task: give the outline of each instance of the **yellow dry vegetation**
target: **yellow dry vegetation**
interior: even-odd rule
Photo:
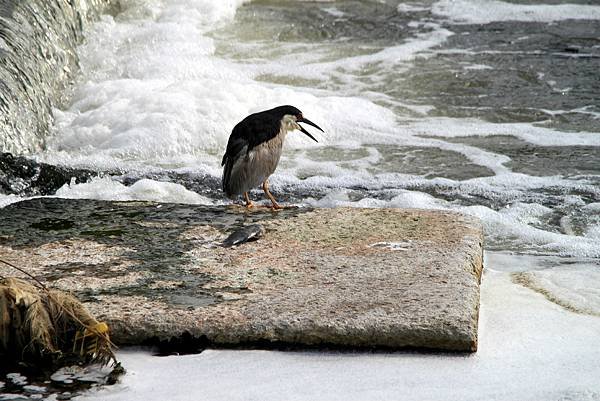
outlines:
[[[106,323],[98,322],[74,296],[61,291],[33,285],[24,279],[8,277],[0,280],[0,355],[29,360],[50,358],[55,361],[64,357],[70,358],[74,357],[84,362],[107,364],[116,362]]]

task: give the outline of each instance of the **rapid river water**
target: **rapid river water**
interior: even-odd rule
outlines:
[[[42,149],[29,154],[38,161],[101,173],[87,182],[62,186],[55,194],[60,197],[106,199],[143,199],[189,203],[227,204],[219,188],[221,158],[233,125],[250,113],[283,104],[293,104],[326,132],[311,130],[319,144],[296,132],[289,135],[280,166],[270,181],[274,195],[285,203],[325,207],[408,207],[450,209],[480,217],[485,229],[486,271],[482,301],[483,329],[494,327],[492,313],[503,304],[521,307],[502,298],[516,296],[531,300],[533,315],[555,308],[563,323],[576,317],[579,324],[600,328],[600,6],[594,1],[501,1],[495,0],[349,1],[285,1],[122,0],[119,9],[90,26],[78,51],[81,69],[66,108],[54,110],[55,121]],[[600,344],[599,331],[573,343],[564,344],[582,354],[580,368],[588,375],[597,373],[598,383],[584,382],[581,388],[548,378],[551,397],[530,399],[600,399],[600,369],[594,351]],[[19,200],[21,194],[0,195],[0,205]],[[504,399],[499,386],[491,399]],[[562,347],[555,338],[546,347]],[[258,188],[253,198],[264,199]]]

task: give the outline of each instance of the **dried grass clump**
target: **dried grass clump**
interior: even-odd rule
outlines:
[[[108,335],[108,326],[104,323],[96,321],[93,317],[75,297],[63,292],[47,288],[36,280],[37,287],[20,278],[2,278],[0,282],[0,354],[8,357],[15,361],[34,362],[41,361],[54,364],[64,360],[72,359],[86,363],[100,363],[104,365],[116,362],[112,344]]]

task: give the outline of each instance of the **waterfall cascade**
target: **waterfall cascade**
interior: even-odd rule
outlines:
[[[83,40],[82,33],[87,23],[95,19],[100,13],[108,11],[112,0],[1,0],[0,5],[0,152],[10,152],[14,154],[25,154],[42,149],[52,118],[52,107],[64,105],[69,87],[78,68],[78,61],[75,48]]]

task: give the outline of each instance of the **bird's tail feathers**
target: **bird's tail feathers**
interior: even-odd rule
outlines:
[[[234,164],[232,159],[227,157],[228,156],[224,156],[223,159],[223,165],[225,166],[223,171],[222,184],[222,189],[226,196],[231,197],[231,193],[230,182],[232,169]]]

